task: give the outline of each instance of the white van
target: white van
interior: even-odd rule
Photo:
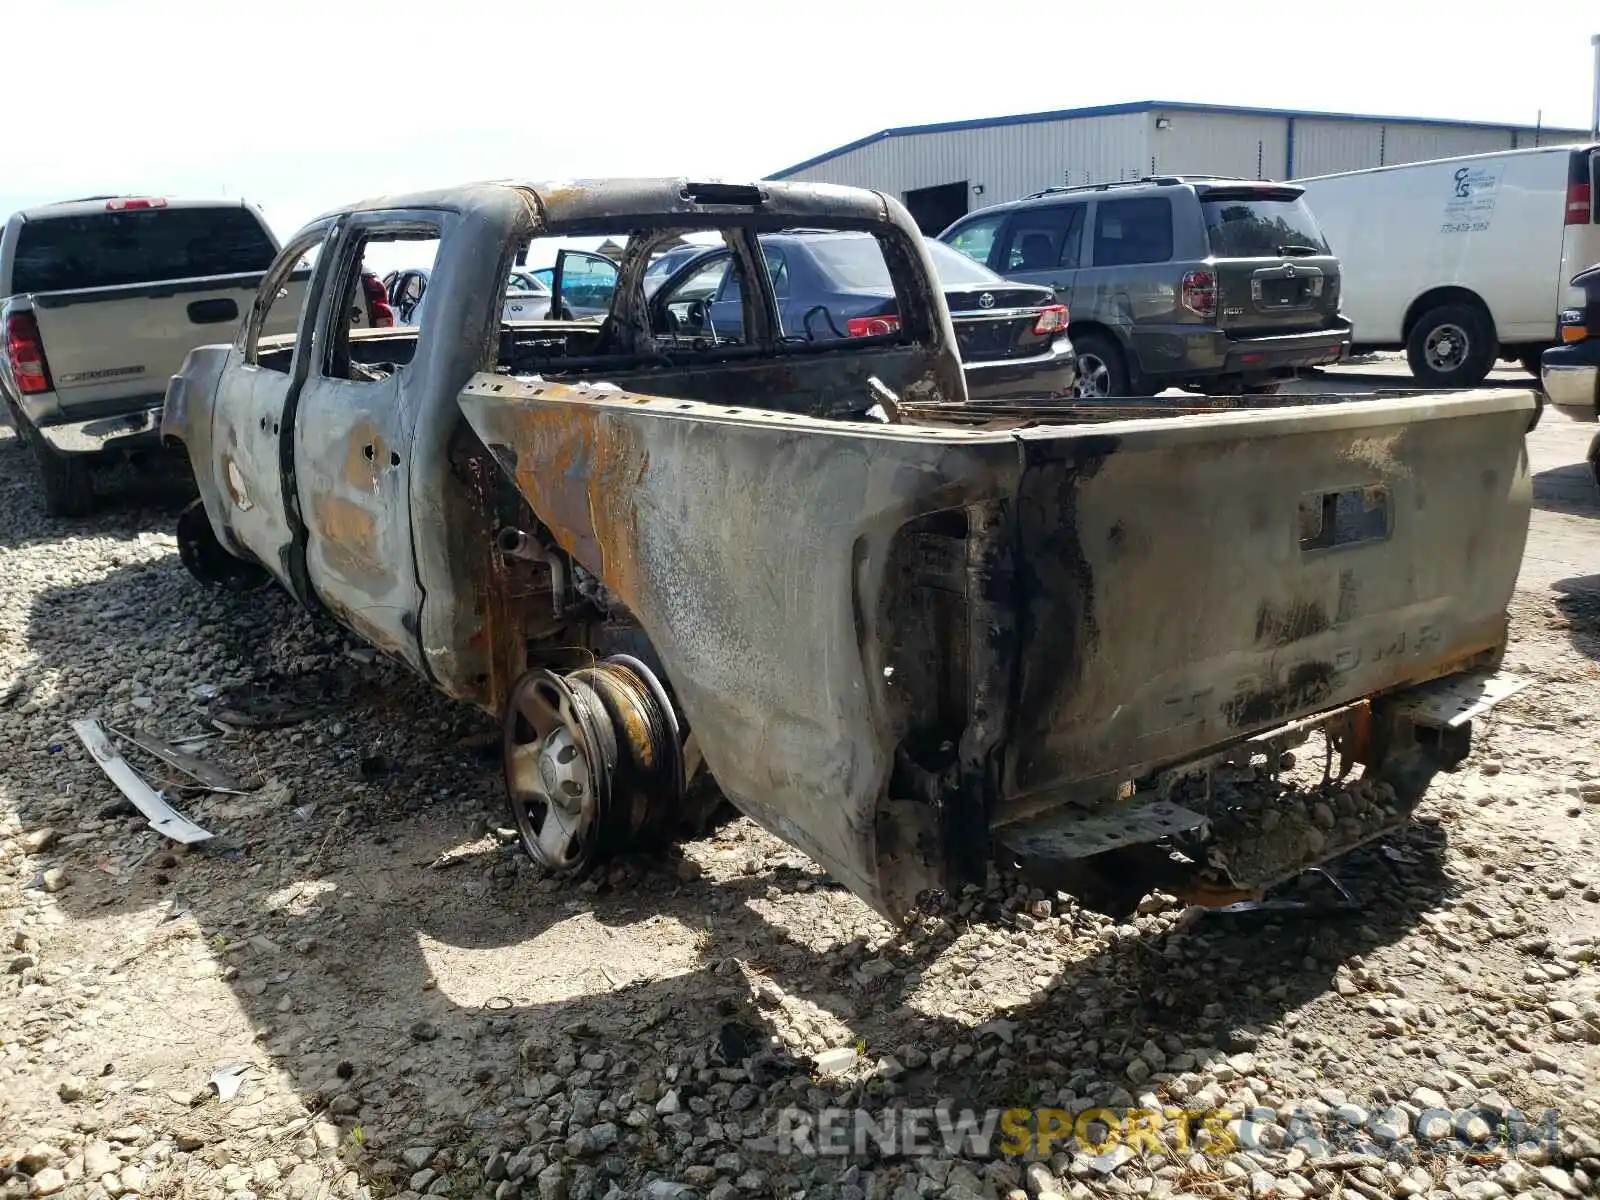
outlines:
[[[1537,377],[1541,351],[1556,343],[1559,310],[1582,305],[1582,293],[1570,286],[1571,276],[1600,260],[1600,148],[1568,145],[1451,158],[1298,180],[1343,270],[1342,312],[1351,320],[1356,351],[1405,348],[1413,375],[1429,386],[1475,386],[1500,358],[1519,362]]]

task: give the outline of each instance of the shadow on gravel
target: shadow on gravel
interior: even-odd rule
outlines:
[[[1556,597],[1556,605],[1568,622],[1568,634],[1575,648],[1593,660],[1600,661],[1600,572],[1593,575],[1563,579],[1551,585]]]
[[[1574,463],[1537,473],[1532,478],[1533,503],[1536,508],[1547,511],[1589,517],[1600,517],[1600,495],[1596,489],[1593,473],[1587,463]]]
[[[787,1105],[931,1105],[950,1098],[957,1108],[1055,1103],[1062,1087],[1113,1106],[1134,1103],[1126,1067],[1150,1038],[1172,1055],[1209,1045],[1250,1050],[1263,1030],[1328,989],[1337,965],[1400,938],[1448,893],[1442,828],[1419,822],[1394,844],[1352,854],[1336,872],[1366,904],[1359,914],[1292,918],[1211,914],[1163,932],[1129,926],[1093,936],[1071,908],[1025,931],[1026,918],[998,902],[872,955],[839,940],[820,952],[843,907],[860,926],[866,912],[808,869],[759,860],[717,883],[668,857],[617,863],[589,885],[552,884],[509,847],[469,836],[471,818],[499,800],[499,767],[461,742],[488,722],[406,677],[367,667],[376,682],[366,702],[290,729],[245,734],[208,752],[236,768],[295,777],[296,795],[264,810],[226,796],[183,806],[217,834],[217,848],[186,853],[162,842],[128,872],[105,873],[106,841],[62,848],[52,855],[75,880],[53,899],[73,919],[148,911],[148,938],[130,947],[124,970],[165,945],[162,916],[195,923],[219,962],[261,1045],[307,1103],[368,1143],[353,1165],[374,1184],[411,1175],[393,1162],[409,1144],[523,1145],[570,1164],[572,1200],[602,1196],[612,1176],[680,1176],[686,1157],[707,1167],[737,1144],[674,1132],[707,1116],[750,1133]],[[59,728],[105,702],[119,662],[95,649],[109,639],[149,639],[186,647],[162,694],[184,696],[190,680],[266,662],[352,671],[337,635],[307,636],[307,619],[274,591],[239,598],[175,590],[176,556],[81,587],[43,593],[28,616],[38,666],[69,674],[63,704],[34,724]],[[597,922],[605,939],[640,941],[643,923],[663,916],[700,933],[699,960],[677,976],[591,952],[556,981],[517,972],[514,954],[576,922]],[[18,800],[25,828],[74,825],[116,796],[86,755],[66,764],[44,744],[29,744],[0,763],[0,783]],[[769,1050],[779,1008],[786,1031],[806,1026],[804,1001],[845,1024],[850,1037],[815,1035],[810,1049],[864,1042],[871,1057],[897,1053],[909,1069],[897,1081],[811,1082],[809,1064]],[[592,1145],[583,1129],[612,1118],[595,1109],[626,1092],[650,1102],[676,1085],[685,1120],[634,1129],[615,1113],[616,1145]],[[495,968],[435,979],[432,945],[507,955],[495,993],[463,1001]],[[805,1184],[809,1163],[760,1158],[745,1147],[744,1160],[792,1186],[832,1185],[842,1164],[825,1159]],[[1373,1080],[1341,1077],[1343,1060],[1311,1040],[1291,1056],[1316,1067],[1328,1083],[1365,1093]],[[147,717],[167,737],[199,727],[178,703]],[[396,766],[380,781],[362,783],[357,763],[380,749]],[[922,972],[946,1003],[936,1015],[914,1006]],[[133,819],[108,828],[112,853],[118,838],[152,840]],[[713,841],[714,857],[739,855],[737,826]],[[1002,998],[1004,1021],[974,1028]],[[993,986],[1014,965],[1018,975],[1001,997]],[[768,902],[782,906],[782,925],[762,912]],[[214,1064],[193,1064],[197,1089]],[[482,1161],[457,1166],[458,1186]],[[480,848],[440,859],[463,842]]]
[[[31,450],[6,427],[0,430],[0,459],[7,463],[0,475],[0,503],[12,518],[0,524],[0,550],[13,550],[74,536],[125,537],[144,532],[172,533],[178,513],[197,494],[189,464],[182,455],[157,455],[136,465],[118,462],[97,467],[93,474],[97,502],[95,512],[88,518],[54,518],[45,514],[40,483]]]

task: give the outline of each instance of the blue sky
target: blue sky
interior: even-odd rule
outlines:
[[[262,205],[280,235],[327,208],[372,195],[484,178],[675,174],[753,178],[886,126],[1151,98],[1510,122],[1587,127],[1591,101],[1593,33],[1600,32],[1600,8],[1590,0],[1524,0],[1511,10],[1456,3],[1129,0],[1113,6],[1048,0],[1014,3],[807,0],[804,4],[531,0],[362,0],[30,0],[26,27],[11,30],[3,72],[14,110],[0,177],[0,211],[95,192],[244,196]]]

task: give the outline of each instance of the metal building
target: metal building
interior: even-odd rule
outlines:
[[[1280,180],[1497,150],[1586,141],[1587,131],[1410,118],[1216,106],[1176,102],[1139,102],[886,129],[772,174],[771,178],[871,187],[899,196],[924,230],[935,233],[971,209],[1015,199],[1050,186],[1108,182],[1161,174],[1198,174]]]

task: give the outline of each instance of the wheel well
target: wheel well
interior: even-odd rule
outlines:
[[[1437,307],[1453,304],[1469,305],[1479,309],[1493,326],[1493,320],[1486,304],[1478,295],[1468,289],[1457,287],[1439,287],[1424,293],[1414,300],[1405,314],[1402,329],[1402,338],[1408,341],[1416,324],[1426,312]]]
[[[1068,333],[1069,340],[1091,333],[1105,338],[1111,342],[1123,356],[1125,363],[1128,358],[1128,351],[1112,328],[1098,321],[1087,320],[1083,321],[1073,321],[1069,324]]]

